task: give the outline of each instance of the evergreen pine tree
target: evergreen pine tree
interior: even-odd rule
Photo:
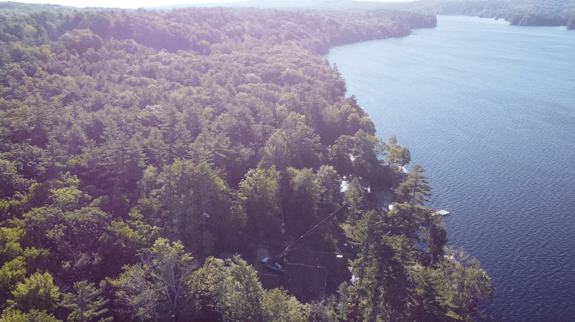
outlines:
[[[67,319],[69,321],[87,322],[94,321],[99,317],[105,314],[109,310],[102,308],[108,301],[99,296],[102,292],[102,290],[95,287],[95,284],[85,281],[74,282],[74,286],[75,293],[68,293],[64,294],[63,299],[62,306],[72,310]],[[108,321],[112,321],[112,317],[102,318],[96,321],[103,322]]]

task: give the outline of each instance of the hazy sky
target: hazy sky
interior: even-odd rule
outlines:
[[[41,3],[56,4],[68,6],[83,7],[104,7],[127,8],[154,7],[177,4],[184,3],[216,3],[237,2],[242,0],[80,0],[82,1],[74,0],[16,0],[16,2],[35,3]],[[358,0],[361,1],[380,1],[384,2],[395,1],[410,1],[408,0]]]
[[[124,8],[129,8],[154,7],[177,4],[184,3],[216,3],[237,2],[242,0],[79,0],[16,0],[16,2],[35,3],[42,3],[55,4],[67,6],[84,7],[101,7]]]

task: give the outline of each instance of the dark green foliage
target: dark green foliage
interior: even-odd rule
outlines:
[[[22,175],[19,174],[16,167],[11,161],[5,160],[0,159],[0,198],[8,198],[12,197],[15,193],[19,191],[23,191],[28,184],[27,180],[24,179]]]
[[[360,250],[357,259],[352,263],[358,270],[354,273],[358,279],[356,292],[367,301],[362,308],[363,320],[382,321],[398,318],[405,311],[411,286],[407,268],[413,264],[415,252],[408,238],[404,235],[391,236],[385,233],[385,223],[377,212],[372,211],[364,214],[363,218],[356,223],[354,232],[355,238],[354,242]]]
[[[409,213],[410,205],[395,204],[405,213],[404,217],[412,216],[410,234],[408,221],[397,221],[398,211],[385,215],[376,211],[367,212],[351,226],[353,244],[358,248],[356,258],[352,263],[356,279],[353,284],[342,283],[336,296],[312,305],[309,309],[308,321],[467,321],[471,321],[481,313],[477,305],[482,301],[490,299],[493,291],[489,278],[476,259],[466,260],[470,256],[461,249],[446,247],[433,264],[423,263],[418,253],[423,252],[417,249],[422,242],[429,242],[429,239],[412,242],[418,237],[414,230],[441,226],[442,221],[430,216],[427,210],[419,206],[420,215]],[[438,241],[428,243],[428,249],[436,247],[431,244]],[[404,231],[398,231],[396,227],[403,227]]]
[[[283,192],[284,197],[283,204],[284,221],[286,222],[288,228],[295,234],[300,235],[304,233],[315,223],[319,221],[316,216],[319,202],[321,189],[317,180],[316,176],[310,168],[306,169],[298,170],[294,168],[288,168],[286,174],[289,184]]]
[[[272,321],[301,322],[305,321],[307,315],[304,306],[292,296],[287,295],[285,290],[278,289],[264,290],[258,278],[257,271],[237,255],[233,260],[228,259],[224,261],[213,258],[208,258],[203,267],[196,271],[190,282],[191,287],[201,294],[206,301],[202,305],[210,308],[217,313],[218,317],[223,321]]]
[[[329,152],[329,161],[338,172],[342,174],[356,174],[368,180],[371,185],[377,186],[389,182],[386,169],[384,169],[382,160],[385,154],[388,153],[385,149],[385,144],[379,139],[361,129],[359,129],[353,136],[343,135],[338,138],[332,146]]]
[[[125,266],[124,271],[117,279],[108,281],[115,289],[118,311],[124,318],[128,317],[140,320],[168,320],[173,321],[184,320],[192,313],[192,299],[194,295],[188,285],[189,280],[196,265],[193,259],[184,249],[183,245],[179,242],[169,243],[168,239],[159,238],[152,247],[142,253],[142,263],[131,266]]]
[[[306,167],[311,168],[318,167],[320,162],[318,157],[314,151],[315,146],[319,143],[319,139],[318,135],[314,133],[314,129],[306,124],[306,119],[303,115],[292,112],[283,121],[280,129],[276,130],[267,141],[261,152],[262,158],[260,162],[260,166],[267,168],[274,165],[280,170],[284,170],[285,168],[290,166],[300,168]]]
[[[412,273],[415,282],[416,306],[410,311],[411,317],[417,320],[431,316],[435,316],[447,321],[471,321],[481,313],[478,307],[478,302],[490,299],[494,290],[490,283],[490,279],[484,270],[479,268],[479,261],[473,259],[466,261],[467,254],[462,249],[456,250],[448,247],[445,257],[434,266],[416,268]]]
[[[99,296],[103,290],[95,288],[94,284],[84,281],[74,282],[74,293],[67,293],[63,295],[62,306],[73,311],[67,316],[67,321],[74,321],[83,322],[94,321],[100,316],[106,313],[108,310],[101,307],[109,301]],[[102,322],[111,321],[111,317],[105,319],[103,318],[97,320]]]
[[[279,216],[281,212],[280,205],[280,188],[279,184],[280,174],[273,165],[271,169],[252,169],[246,174],[245,179],[240,182],[239,190],[243,197],[245,203],[244,207],[248,216],[246,226],[249,232],[257,236],[276,236],[281,229],[281,219]]]
[[[322,165],[317,172],[316,176],[316,180],[319,185],[320,193],[320,202],[331,203],[338,198],[340,191],[341,182],[341,178],[337,172],[332,166],[326,165]]]
[[[427,199],[431,194],[430,190],[432,189],[429,185],[429,181],[424,173],[426,171],[419,165],[415,165],[409,173],[406,180],[403,181],[396,190],[396,197],[395,201],[399,203],[408,203],[412,205],[422,205],[429,200]]]
[[[221,251],[227,249],[224,245],[231,242],[228,238],[234,235],[229,233],[230,229],[238,228],[239,219],[233,211],[233,202],[230,190],[225,181],[221,177],[218,171],[213,170],[207,162],[196,164],[189,160],[183,160],[176,159],[173,164],[166,166],[162,172],[158,174],[156,181],[158,188],[150,191],[150,196],[159,200],[164,206],[150,218],[163,230],[163,234],[174,240],[181,240],[188,249],[207,258],[215,250]],[[214,240],[207,242],[206,236],[211,236]],[[144,184],[154,184],[153,180]]]

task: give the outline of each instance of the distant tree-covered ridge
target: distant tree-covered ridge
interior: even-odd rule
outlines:
[[[393,11],[364,12],[352,15],[339,11],[290,11],[220,8],[192,8],[168,11],[125,10],[87,11],[70,10],[67,6],[58,11],[49,6],[43,11],[38,10],[18,17],[2,15],[2,23],[8,25],[3,31],[0,40],[7,42],[21,40],[26,32],[36,33],[32,37],[37,40],[49,40],[56,41],[60,37],[71,37],[65,34],[75,29],[88,29],[94,34],[104,39],[112,37],[118,40],[132,39],[141,44],[159,51],[165,49],[170,52],[181,50],[190,50],[207,56],[210,52],[212,45],[244,42],[246,37],[263,40],[272,45],[280,44],[287,41],[296,41],[301,45],[315,53],[325,54],[330,46],[346,44],[354,42],[392,37],[400,37],[409,35],[412,28],[435,27],[436,21],[435,16],[415,14]],[[1,7],[13,8],[17,6],[13,3],[1,3],[0,12],[11,12]],[[30,5],[22,5],[30,11]],[[25,25],[29,26],[28,31],[24,30]]]
[[[410,10],[416,12],[431,14],[456,15],[466,15],[491,18],[504,19],[513,25],[528,26],[567,26],[568,29],[575,29],[573,21],[575,18],[575,1],[571,0],[487,0],[483,1],[471,0],[435,0],[429,1],[416,1],[389,6],[385,7],[401,10]]]
[[[408,36],[415,27],[435,27],[435,16],[388,11],[344,12],[290,11],[243,9],[184,9],[171,11],[72,9],[49,6],[2,3],[0,34],[0,321],[357,321],[472,320],[480,314],[479,303],[490,298],[493,291],[488,274],[461,250],[448,247],[443,218],[424,206],[431,189],[423,168],[415,165],[409,174],[403,170],[411,158],[408,148],[400,146],[395,136],[386,142],[375,137],[375,126],[353,96],[345,97],[347,86],[336,68],[320,57],[330,46],[366,40]],[[339,279],[332,295],[316,288],[317,297],[305,299],[296,289],[263,288],[264,269],[256,267],[261,253],[276,254],[328,217],[294,253],[313,252],[346,259],[339,274],[353,276]],[[396,192],[393,210],[383,209],[369,189],[378,187]],[[326,217],[338,209],[344,209],[339,216]]]

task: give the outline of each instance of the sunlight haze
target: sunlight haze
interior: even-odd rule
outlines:
[[[64,0],[59,0],[37,1],[31,0],[27,1],[25,0],[17,2],[30,3],[36,3],[51,4],[77,7],[81,8],[90,7],[119,8],[147,8],[182,4],[213,3],[224,3],[239,2],[239,0],[184,0],[180,1],[176,0],[172,1],[145,0],[141,1],[129,0],[121,0],[117,1],[111,0],[90,0],[86,1]]]
[[[147,0],[140,1],[130,0],[121,0],[117,1],[111,0],[90,0],[86,1],[66,0],[50,0],[46,1],[25,0],[16,2],[51,4],[77,7],[81,8],[90,7],[119,8],[145,8],[185,4],[194,4],[211,3],[209,4],[225,3],[242,2],[248,0],[177,0],[169,1]],[[406,2],[412,0],[357,0],[359,1],[382,2]]]

